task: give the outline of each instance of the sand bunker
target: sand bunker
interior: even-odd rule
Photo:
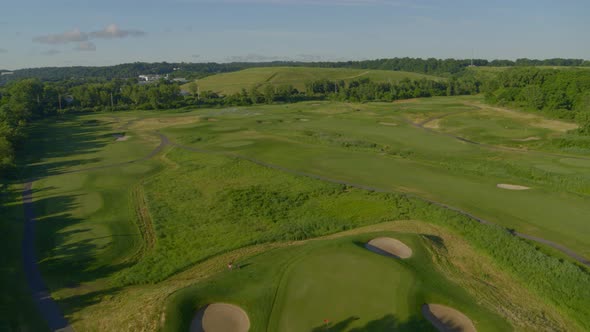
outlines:
[[[250,322],[248,316],[244,310],[234,305],[222,303],[213,303],[215,304],[210,304],[199,310],[191,323],[190,330],[192,332],[245,332],[249,330],[250,326]]]
[[[497,187],[500,188],[510,190],[526,190],[530,189],[529,187],[517,185],[509,184],[497,184]]]
[[[439,129],[440,127],[440,123],[441,119],[434,119],[436,120],[429,121],[423,124],[424,127],[432,129]]]
[[[379,122],[380,125],[391,126],[397,126],[397,124],[396,123],[388,122]]]
[[[370,240],[365,246],[368,249],[372,251],[383,255],[392,256],[399,258],[404,259],[408,258],[412,256],[412,249],[400,241],[396,239],[387,237],[381,237]]]
[[[437,304],[424,304],[422,307],[422,313],[426,319],[428,319],[440,332],[476,332],[475,326],[469,318],[461,312],[449,307]]]
[[[115,139],[115,141],[125,141],[132,137],[130,136],[129,136],[122,134],[114,134],[113,136]]]

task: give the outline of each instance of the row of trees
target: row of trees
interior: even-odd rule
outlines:
[[[473,76],[462,77],[454,77],[448,80],[429,80],[425,79],[417,80],[405,79],[395,83],[375,82],[366,78],[347,82],[341,80],[335,81],[325,79],[306,81],[304,91],[300,91],[291,85],[274,86],[269,84],[260,87],[256,86],[247,89],[243,89],[239,92],[228,96],[220,96],[212,92],[208,91],[199,94],[197,99],[196,95],[185,98],[181,105],[197,104],[202,105],[247,105],[278,102],[294,102],[304,100],[329,99],[335,100],[357,102],[382,101],[392,101],[402,99],[436,96],[467,95],[479,93],[482,83]]]
[[[30,120],[42,116],[46,100],[47,95],[54,92],[49,88],[47,89],[38,80],[32,79],[18,81],[7,88],[0,90],[0,178],[5,178],[5,172],[14,164],[15,148],[25,136],[25,127]]]
[[[458,78],[454,77],[449,80],[439,80],[441,81],[423,79],[419,80],[415,80],[405,79],[395,83],[375,82],[365,79],[356,80],[347,84],[342,81],[332,81],[326,80],[310,81],[306,83],[306,94],[309,96],[318,96],[327,97],[338,100],[358,102],[375,101],[392,101],[402,99],[436,96],[442,96],[475,94],[479,92],[481,83],[473,77]]]
[[[480,91],[481,82],[471,75],[465,75],[461,77],[453,77],[448,80],[411,80],[407,79],[394,83],[374,82],[367,79],[361,79],[349,82],[340,81],[320,80],[306,82],[304,91],[300,91],[291,85],[275,86],[271,85],[255,86],[227,96],[222,96],[210,91],[200,91],[197,83],[190,83],[183,92],[178,84],[164,80],[150,84],[139,84],[134,80],[89,81],[81,80],[71,80],[44,83],[35,79],[22,80],[7,86],[2,90],[6,98],[13,98],[19,90],[31,92],[27,95],[28,103],[33,102],[41,116],[63,112],[140,109],[153,109],[176,108],[199,105],[209,106],[220,105],[244,105],[279,102],[293,102],[303,100],[328,98],[332,99],[363,102],[368,101],[390,101],[398,99],[433,96],[474,94]]]
[[[510,60],[493,60],[491,61],[483,59],[441,59],[431,58],[425,59],[404,57],[406,58],[397,58],[357,61],[339,62],[328,62],[308,64],[310,66],[341,68],[376,69],[384,70],[405,71],[442,75],[459,73],[472,64],[479,67],[486,66],[496,67],[531,66],[590,66],[590,61],[582,59],[567,59],[559,58],[540,60],[522,58],[514,61]]]

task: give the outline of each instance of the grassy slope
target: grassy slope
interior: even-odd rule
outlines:
[[[306,81],[311,80],[327,79],[332,80],[343,80],[347,82],[355,79],[368,78],[374,81],[385,82],[391,81],[394,82],[399,81],[405,78],[416,80],[424,78],[438,80],[442,78],[417,73],[375,70],[350,69],[334,68],[317,68],[295,67],[269,67],[267,68],[255,68],[229,73],[220,74],[207,77],[198,81],[199,86],[201,91],[210,90],[219,93],[226,94],[230,94],[238,92],[243,88],[248,89],[254,86],[261,87],[267,84],[271,84],[275,86],[286,84],[292,85],[300,91],[304,91]]]
[[[199,124],[167,131],[176,139],[190,145],[242,154],[293,169],[390,190],[407,191],[448,203],[505,226],[562,243],[590,258],[590,237],[587,232],[588,198],[590,191],[590,173],[585,168],[564,163],[565,158],[533,153],[523,153],[483,148],[406,124],[406,119],[420,119],[465,109],[478,115],[478,108],[464,106],[461,102],[478,100],[471,98],[438,98],[410,103],[355,105],[326,103],[315,107],[310,103],[280,106],[251,108],[226,114],[219,113],[218,121]],[[496,189],[496,183],[511,183],[531,186],[532,190],[519,192]],[[488,130],[491,143],[504,133],[490,125]],[[569,170],[571,174],[549,172],[538,167],[552,167]],[[514,137],[525,138],[531,133],[520,129],[519,133],[501,141],[508,142]],[[536,126],[523,123],[523,127],[535,132]],[[381,125],[383,121],[397,126]]]
[[[510,312],[507,317],[516,329],[529,329],[538,324],[556,329],[569,329],[555,321],[555,313],[511,278],[493,267],[489,259],[446,230],[416,221],[397,221],[362,228],[331,236],[329,240],[324,239],[291,244],[287,247],[248,257],[233,256],[244,268],[234,271],[223,271],[176,293],[170,299],[167,306],[165,331],[184,330],[198,308],[207,303],[222,301],[238,304],[247,310],[255,330],[276,330],[290,317],[294,318],[293,324],[302,328],[297,330],[309,330],[322,324],[323,319],[330,319],[334,331],[349,330],[345,327],[376,330],[427,330],[429,325],[420,318],[419,307],[422,302],[436,302],[453,306],[463,311],[473,319],[479,330],[509,330],[505,323],[495,312]],[[401,262],[371,253],[358,244],[378,235],[396,236],[411,245],[415,253],[411,259]],[[304,296],[306,300],[297,301],[297,295]],[[396,295],[388,297],[388,291],[395,291]]]

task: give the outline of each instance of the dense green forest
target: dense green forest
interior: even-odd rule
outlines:
[[[526,67],[528,68],[512,68],[501,73],[495,78],[487,82],[485,90],[486,94],[486,101],[493,104],[504,105],[535,111],[542,111],[548,115],[560,118],[575,119],[581,124],[580,133],[590,134],[590,71],[583,69],[551,70]]]
[[[26,79],[14,83],[0,91],[0,178],[5,178],[5,172],[13,165],[15,148],[24,137],[26,124],[33,119],[41,116],[44,112],[46,104],[44,98],[52,93],[51,89],[43,85],[40,81],[33,79]]]
[[[472,64],[472,60],[466,59],[439,59],[431,58],[425,59],[404,57],[406,58],[396,58],[356,61],[334,62],[298,62],[290,61],[256,62],[214,63],[149,63],[139,62],[112,66],[94,67],[83,66],[31,68],[14,70],[11,75],[0,75],[0,85],[24,78],[37,78],[43,81],[58,81],[68,79],[93,78],[112,79],[123,78],[134,78],[142,74],[169,74],[173,77],[197,78],[218,73],[235,71],[253,67],[294,66],[337,68],[375,69],[385,70],[406,71],[431,74],[446,75],[460,72]],[[496,60],[474,59],[473,64],[477,66],[499,66],[503,67],[518,66],[590,66],[590,61],[579,59],[565,59],[559,58],[542,60],[526,59],[514,60]]]

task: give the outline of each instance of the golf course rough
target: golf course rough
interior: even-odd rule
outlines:
[[[388,256],[391,256],[402,259],[406,259],[412,256],[412,249],[406,245],[402,242],[396,239],[388,237],[378,237],[368,242],[365,246],[368,250],[381,254]]]
[[[425,318],[429,320],[440,332],[477,332],[472,322],[467,316],[455,309],[439,304],[424,304],[422,307],[422,312]]]
[[[250,323],[249,318],[245,311],[239,307],[231,304],[221,303],[213,303],[205,306],[198,311],[191,323],[190,332],[247,332],[250,328]]]

